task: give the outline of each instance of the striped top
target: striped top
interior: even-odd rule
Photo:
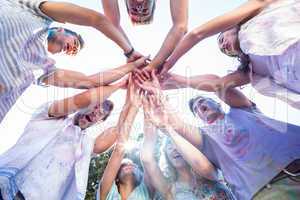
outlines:
[[[39,8],[40,4],[46,0],[1,0],[0,3],[0,66],[0,123],[19,97],[31,83],[42,75],[44,76],[55,71],[55,61],[47,56],[46,43],[47,31],[50,25],[53,20],[41,12]]]

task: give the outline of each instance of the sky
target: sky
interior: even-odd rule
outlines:
[[[73,70],[82,72],[88,75],[119,66],[126,62],[122,50],[115,44],[98,31],[88,27],[82,27],[74,25],[53,23],[53,26],[60,26],[72,29],[81,34],[86,43],[85,48],[75,57],[70,57],[62,55],[52,56],[57,62],[56,66],[60,68]],[[41,105],[46,102],[65,98],[81,92],[81,90],[59,88],[55,87],[44,87],[32,85],[19,99],[0,125],[0,153],[2,153],[11,147],[15,143],[22,133],[33,112]],[[119,0],[121,13],[121,24],[128,36],[135,49],[146,55],[151,54],[153,57],[159,49],[171,26],[171,17],[168,0],[158,0],[153,23],[149,25],[138,26],[134,26],[130,23],[123,0]],[[212,37],[200,43],[179,60],[172,72],[186,76],[205,74],[209,73],[221,76],[226,74],[235,69],[238,63],[235,59],[223,55],[219,50],[217,44],[216,37]],[[208,1],[200,0],[190,0],[189,7],[189,21],[188,28],[191,30],[210,19],[234,8],[242,4],[246,0],[232,0],[228,1],[212,0]],[[278,120],[295,124],[300,126],[298,111],[279,100],[274,99],[260,95],[250,86],[246,86],[242,88],[242,92],[258,105],[258,107],[268,116]],[[189,99],[199,94],[207,93],[190,89],[180,89],[166,92],[173,108],[179,113],[183,120],[189,123],[197,125],[199,123],[190,112],[187,104]],[[115,125],[125,100],[125,91],[119,91],[112,95],[110,99],[115,102],[115,108],[112,114],[104,124],[91,128],[90,131],[95,136],[99,134],[107,127]],[[63,0],[96,10],[103,13],[100,0]],[[137,116],[133,127],[132,134],[141,133],[143,128],[143,122],[142,111]]]

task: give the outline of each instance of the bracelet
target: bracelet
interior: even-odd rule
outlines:
[[[130,51],[126,53],[123,54],[128,58],[132,57],[131,56],[134,52],[135,51],[133,47],[132,47]]]

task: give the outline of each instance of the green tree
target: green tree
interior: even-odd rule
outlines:
[[[111,155],[112,151],[112,149],[108,151],[99,155],[91,159],[89,170],[89,176],[87,190],[86,196],[85,200],[95,200],[96,195],[96,191],[100,180],[101,180],[103,174],[106,166]]]

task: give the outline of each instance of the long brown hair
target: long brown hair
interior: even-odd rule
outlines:
[[[237,59],[239,62],[240,63],[238,67],[238,70],[246,73],[250,71],[250,66],[249,68],[250,60],[249,56],[244,53],[243,53],[241,49],[239,49],[239,51],[238,55],[233,55],[225,54],[227,53],[221,50],[221,52],[228,56],[237,58]],[[240,26],[236,26],[234,27],[233,27],[227,30],[233,29],[237,29],[236,30],[237,35],[240,29]],[[221,37],[224,32],[221,32],[218,37],[218,41],[220,37],[220,35]]]

